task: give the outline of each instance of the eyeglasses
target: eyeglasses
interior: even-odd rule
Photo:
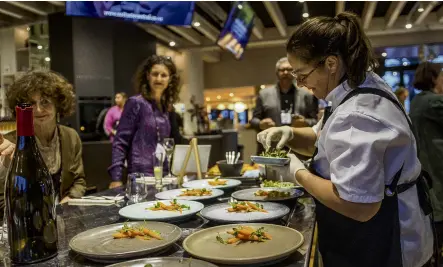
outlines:
[[[312,70],[305,74],[298,74],[293,71],[291,73],[292,76],[296,79],[297,83],[304,83],[309,76],[319,67],[325,62],[325,59],[324,59],[320,61],[319,61]]]

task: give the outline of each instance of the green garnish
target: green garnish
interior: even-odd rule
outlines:
[[[216,237],[216,240],[221,243],[223,244],[227,244],[226,243],[220,235],[219,232]]]
[[[294,187],[295,185],[294,183],[290,182],[283,182],[268,180],[264,180],[262,184],[263,184],[264,187],[274,187],[285,188]]]
[[[153,267],[153,265],[151,264],[145,264],[144,267]]]
[[[183,204],[180,206],[182,209],[186,209],[190,210],[190,206],[188,205]]]
[[[288,151],[276,149],[271,149],[267,151],[261,153],[260,156],[264,157],[279,158],[288,158],[287,153],[288,155]]]

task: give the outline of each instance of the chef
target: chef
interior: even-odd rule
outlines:
[[[432,210],[429,205],[428,184],[417,156],[417,148],[407,115],[390,88],[373,70],[377,65],[370,42],[364,32],[357,16],[351,13],[339,13],[335,18],[319,17],[308,20],[299,26],[288,42],[287,53],[297,84],[311,89],[316,97],[330,102],[321,121],[315,127],[293,128],[287,126],[270,128],[258,134],[258,140],[268,149],[272,142],[278,141],[277,149],[286,145],[299,153],[313,156],[311,164],[308,168],[295,156],[291,155],[291,163],[287,170],[291,178],[296,180],[315,199],[319,249],[325,267],[414,267],[433,266],[434,238],[431,222]]]

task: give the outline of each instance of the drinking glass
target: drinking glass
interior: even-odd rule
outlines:
[[[141,202],[147,197],[148,193],[148,189],[146,181],[143,173],[132,173],[128,175],[128,177],[126,187],[126,195],[130,202],[137,203]]]
[[[163,169],[164,157],[165,157],[164,153],[159,152],[155,152],[153,155],[153,165],[155,181],[155,185],[156,189],[161,189],[162,187]]]
[[[163,146],[165,149],[168,162],[168,176],[166,177],[173,177],[172,172],[172,157],[174,150],[175,143],[173,138],[164,138],[163,141]]]

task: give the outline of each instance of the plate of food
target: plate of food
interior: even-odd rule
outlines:
[[[248,201],[283,201],[297,198],[303,195],[303,191],[297,189],[291,188],[252,188],[246,189],[234,192],[231,196],[237,200]]]
[[[302,188],[302,187],[291,182],[276,181],[270,180],[263,180],[261,184],[260,185],[261,188],[282,189],[287,189]]]
[[[218,267],[211,263],[204,261],[192,258],[174,257],[159,257],[157,258],[146,258],[128,261],[107,266],[110,267],[166,267],[164,266],[171,267]]]
[[[174,225],[160,222],[128,222],[109,225],[91,229],[76,235],[70,240],[69,245],[73,251],[95,261],[101,261],[106,262],[125,259],[147,255],[160,251],[174,244],[182,236],[182,230],[178,227]]]
[[[222,203],[209,206],[201,210],[200,214],[205,218],[212,221],[223,223],[252,222],[272,221],[280,219],[289,213],[290,209],[286,205],[269,202],[259,202],[261,203],[246,201]]]
[[[250,265],[257,266],[287,257],[294,252],[303,244],[304,240],[303,235],[299,232],[291,228],[283,226],[270,224],[230,224],[209,228],[193,233],[184,240],[183,247],[187,252],[195,257],[211,262],[219,264],[234,265]]]
[[[182,200],[197,200],[195,201],[213,199],[221,196],[225,193],[220,189],[204,188],[187,188],[185,189],[177,189],[160,192],[155,195],[156,199],[167,200],[173,199]]]
[[[180,200],[175,199],[171,200],[164,200],[145,202],[135,204],[127,206],[119,210],[120,216],[133,220],[144,220],[167,221],[176,221],[183,220],[197,213],[204,208],[203,204],[199,202],[186,200]]]
[[[182,187],[189,188],[211,188],[226,189],[233,188],[240,185],[242,182],[238,180],[232,179],[219,178],[215,178],[213,179],[209,179],[195,180],[183,183]]]
[[[259,156],[251,156],[251,160],[253,163],[266,165],[279,166],[284,166],[290,163],[290,159],[287,155],[289,151],[274,149],[261,153]]]

